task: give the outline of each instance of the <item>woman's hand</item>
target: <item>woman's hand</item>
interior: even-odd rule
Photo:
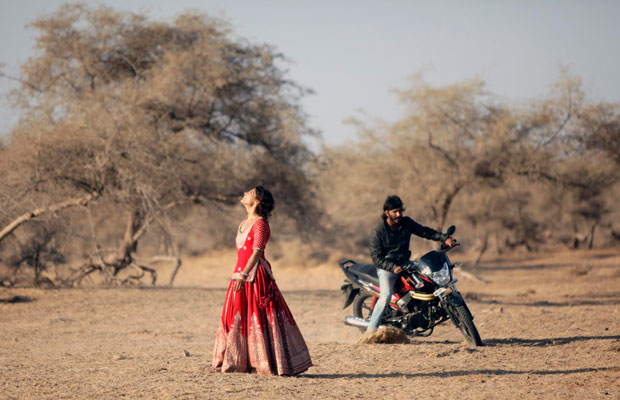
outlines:
[[[233,288],[234,292],[238,292],[242,290],[243,288],[244,280],[241,278],[237,278],[235,281]]]

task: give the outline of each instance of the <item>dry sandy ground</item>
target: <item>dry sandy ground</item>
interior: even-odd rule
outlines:
[[[239,374],[205,374],[201,370],[210,363],[213,341],[230,268],[227,256],[188,260],[175,283],[189,287],[159,288],[48,290],[30,289],[0,289],[0,399],[57,398],[164,398],[398,398],[493,399],[516,398],[620,398],[620,255],[608,251],[564,253],[546,257],[526,255],[486,261],[475,274],[488,282],[480,283],[461,276],[459,286],[467,299],[486,347],[468,348],[459,332],[449,322],[437,328],[431,337],[414,339],[412,344],[384,345],[356,345],[360,332],[341,323],[348,310],[343,310],[339,288],[343,277],[334,265],[303,270],[299,268],[275,268],[276,277],[308,343],[315,366],[296,378]],[[19,295],[23,302],[7,302]]]

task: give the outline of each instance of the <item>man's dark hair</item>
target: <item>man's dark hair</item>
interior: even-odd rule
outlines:
[[[395,195],[388,195],[383,205],[383,208],[384,212],[382,215],[383,220],[387,219],[387,216],[385,215],[385,211],[387,211],[395,209],[400,208],[404,210],[403,205],[403,203],[399,196]]]
[[[395,195],[391,195],[386,197],[386,199],[383,205],[383,211],[387,211],[399,208],[403,208],[403,203],[399,196]]]
[[[270,215],[274,208],[274,199],[272,193],[260,185],[255,187],[256,193],[256,198],[259,202],[256,209],[256,213],[265,219],[268,219]]]

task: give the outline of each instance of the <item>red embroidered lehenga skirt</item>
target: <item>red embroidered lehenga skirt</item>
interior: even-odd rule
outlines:
[[[260,374],[295,375],[307,370],[312,364],[306,344],[286,303],[271,274],[270,264],[262,258],[256,269],[254,281],[244,283],[243,290],[236,292],[232,289],[235,281],[231,281],[227,292],[214,347],[213,367],[225,372],[255,372]]]

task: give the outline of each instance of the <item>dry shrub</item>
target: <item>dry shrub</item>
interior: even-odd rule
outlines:
[[[587,275],[593,268],[592,266],[584,264],[585,265],[578,266],[570,269],[570,274],[577,277],[581,277]]]
[[[409,344],[410,340],[404,331],[398,328],[391,326],[381,326],[380,328],[373,332],[365,334],[357,343],[360,344]]]

